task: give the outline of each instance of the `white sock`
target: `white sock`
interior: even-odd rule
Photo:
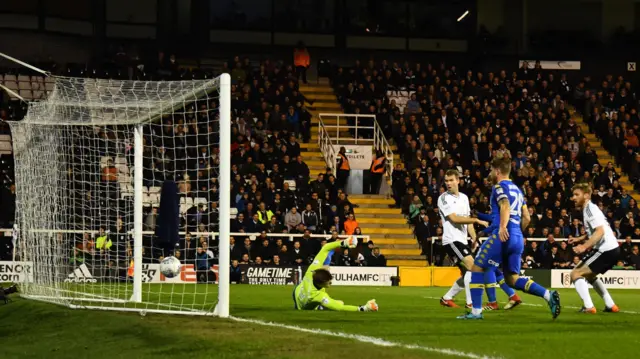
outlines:
[[[591,283],[596,292],[602,297],[604,301],[607,308],[612,308],[615,304],[604,284],[599,278],[595,278],[597,279]]]
[[[458,293],[464,289],[464,287],[461,287],[459,284],[460,281],[464,286],[464,282],[461,276],[461,278],[456,281],[449,290],[443,297],[443,299],[448,300],[452,300]]]
[[[588,285],[587,281],[583,278],[580,278],[576,280],[574,284],[577,291],[582,300],[583,300],[584,306],[587,310],[594,307],[594,305],[590,296],[589,291]]]
[[[482,314],[482,308],[478,309],[474,308],[472,310],[472,314],[474,315],[478,315]]]
[[[544,299],[548,302],[550,301],[550,291],[548,290],[546,290],[544,295]]]
[[[466,297],[466,304],[472,304],[472,298],[470,290],[471,277],[472,273],[471,271],[467,271],[464,276],[465,291]]]

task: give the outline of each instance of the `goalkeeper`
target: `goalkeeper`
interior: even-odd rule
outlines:
[[[342,248],[354,248],[357,244],[357,239],[351,236],[343,241],[337,241],[325,244],[322,248],[309,267],[302,281],[294,288],[293,297],[295,309],[300,310],[329,310],[338,311],[361,312],[378,311],[378,306],[374,298],[362,306],[346,305],[341,301],[333,299],[326,293],[326,289],[330,287],[332,279],[327,260],[335,249]]]

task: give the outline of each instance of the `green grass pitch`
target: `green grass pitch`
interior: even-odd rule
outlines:
[[[438,299],[447,288],[365,287],[334,287],[329,290],[332,296],[351,304],[363,304],[369,299],[376,298],[380,306],[379,313],[345,313],[293,310],[290,286],[231,286],[231,314],[236,317],[284,324],[289,328],[214,318],[170,315],[77,310],[14,297],[14,303],[0,306],[0,358],[21,358],[128,358],[280,358],[322,359],[353,358],[572,358],[636,358],[640,352],[640,304],[638,291],[614,290],[610,292],[623,312],[615,314],[598,312],[595,316],[578,313],[579,299],[574,290],[561,290],[563,313],[554,322],[543,300],[522,293],[525,304],[509,312],[501,311],[485,313],[484,321],[469,321],[455,320],[462,310],[439,307]],[[197,292],[209,291],[207,298],[215,302],[217,287],[198,285]],[[591,293],[599,310],[604,305],[596,293]],[[152,293],[155,287],[150,285],[146,289]],[[178,298],[190,299],[187,294]]]

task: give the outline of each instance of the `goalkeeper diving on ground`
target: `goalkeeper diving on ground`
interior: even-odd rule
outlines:
[[[350,236],[342,241],[337,241],[325,244],[318,253],[309,267],[303,279],[293,290],[293,299],[296,310],[327,310],[338,311],[363,312],[378,311],[378,306],[375,299],[370,300],[363,306],[347,305],[343,302],[339,300],[332,299],[325,290],[331,286],[332,280],[332,275],[329,270],[329,265],[331,256],[334,250],[340,248],[355,248],[358,242],[356,238]]]

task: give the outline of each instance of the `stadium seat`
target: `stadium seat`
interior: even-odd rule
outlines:
[[[144,193],[143,191],[142,198],[143,206],[146,207],[151,207],[152,204],[151,199],[151,198],[148,193]]]
[[[31,90],[20,89],[19,94],[23,99],[27,100],[31,100],[33,99],[33,95]]]
[[[185,204],[191,207],[194,205],[194,202],[193,198],[189,197],[181,197],[180,200],[180,204]]]
[[[207,203],[207,198],[206,198],[199,197],[194,199],[194,205],[198,206],[202,204],[206,205]]]
[[[235,219],[237,216],[238,212],[237,208],[234,207],[230,209],[230,217],[231,219]]]
[[[153,187],[149,187],[149,193],[152,194],[157,194],[159,195],[161,191],[161,187],[155,186]]]
[[[7,82],[17,82],[17,80],[16,76],[11,74],[8,74],[4,76],[4,81]]]

